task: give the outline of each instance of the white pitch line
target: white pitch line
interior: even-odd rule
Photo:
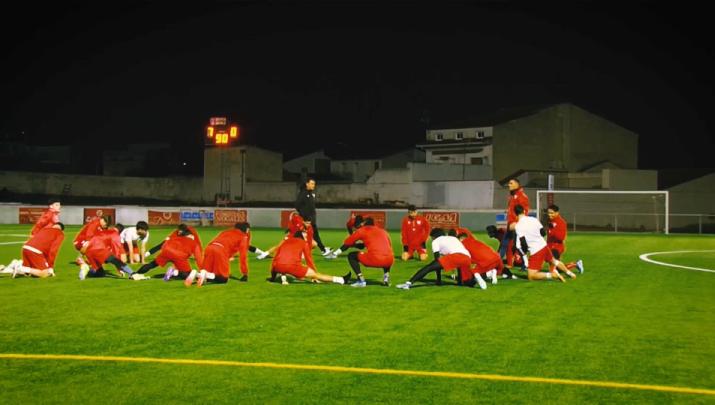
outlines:
[[[27,234],[8,234],[0,233],[0,237],[6,236],[7,237],[28,237],[31,235]]]
[[[645,253],[639,256],[640,259],[644,261],[659,265],[680,268],[697,271],[708,272],[715,273],[715,270],[693,267],[679,265],[656,261],[649,258],[649,256],[665,254],[692,253],[702,253],[715,252],[715,250],[687,250],[685,251],[675,251],[657,252]]]
[[[24,241],[18,241],[14,242],[0,242],[0,245],[4,245],[19,244],[23,244],[26,242]]]

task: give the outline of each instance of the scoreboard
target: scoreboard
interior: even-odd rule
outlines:
[[[204,138],[205,142],[205,146],[229,146],[237,143],[239,136],[239,128],[237,124],[229,123],[226,117],[211,117],[209,121]]]

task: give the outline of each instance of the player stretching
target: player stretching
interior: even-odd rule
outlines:
[[[251,248],[255,251],[255,247],[250,246],[250,224],[246,222],[239,222],[234,225],[234,228],[226,230],[222,232],[205,247],[203,265],[200,272],[193,270],[185,280],[185,284],[188,288],[196,279],[198,288],[206,282],[223,284],[227,283],[230,275],[230,260],[235,254],[240,254],[240,269],[243,275],[240,281],[247,281],[248,271],[247,253]]]
[[[476,266],[472,269],[472,273],[477,273],[481,276],[485,276],[491,280],[492,284],[497,284],[498,278],[502,273],[503,269],[503,264],[499,254],[486,244],[476,239],[467,228],[459,228],[457,231],[457,236],[464,246],[469,252],[472,263]],[[462,274],[462,282],[468,281],[472,274]]]
[[[468,251],[456,237],[445,235],[444,230],[435,227],[430,233],[432,239],[432,248],[435,260],[425,266],[416,272],[406,283],[397,285],[399,289],[409,290],[415,282],[422,280],[425,276],[431,272],[436,272],[437,275],[436,284],[441,285],[441,270],[450,271],[459,269],[461,275],[467,274],[471,274],[471,258]],[[461,284],[472,287],[477,282],[483,290],[486,288],[486,283],[478,273],[474,273],[473,278]]]
[[[26,242],[22,248],[22,260],[13,260],[7,267],[12,273],[13,279],[18,275],[28,275],[36,277],[43,278],[55,275],[53,269],[56,257],[64,237],[64,226],[60,221],[49,226],[37,230],[30,240]]]
[[[109,217],[104,216],[102,217],[96,217],[82,227],[76,236],[72,244],[79,253],[76,262],[80,266],[85,263],[86,263],[83,257],[83,251],[86,247],[89,241],[99,232],[107,229]]]
[[[318,273],[311,254],[311,247],[305,239],[306,232],[297,231],[281,243],[278,248],[275,257],[272,262],[271,271],[271,276],[268,281],[273,282],[278,274],[284,275],[288,274],[298,279],[308,278],[314,280],[339,284],[344,284],[349,281],[351,274],[349,273],[343,277],[334,276]],[[305,258],[306,265],[303,264],[302,258]],[[283,284],[288,284],[284,277]]]
[[[547,242],[548,247],[554,258],[560,260],[565,250],[565,242],[567,235],[567,224],[559,212],[559,207],[555,205],[550,205],[547,209],[547,213],[549,220]],[[583,261],[579,260],[577,261],[566,264],[566,268],[570,270],[578,267],[579,273],[583,274],[584,270]],[[570,271],[566,273],[572,278],[576,278],[576,276]],[[550,270],[553,271],[554,267],[550,264]]]
[[[37,221],[33,227],[30,234],[33,235],[39,231],[40,229],[52,227],[54,224],[59,223],[60,220],[59,215],[60,217],[61,203],[57,200],[53,199],[49,201],[48,208]]]
[[[134,280],[146,279],[144,276],[134,273],[130,267],[119,259],[123,251],[119,239],[119,231],[115,228],[110,228],[96,233],[89,241],[84,249],[84,253],[87,259],[87,263],[80,265],[79,279],[83,280],[87,277],[104,277],[106,274],[103,268],[103,264],[108,263],[112,263],[121,275],[123,273],[129,276]]]
[[[331,254],[327,258],[335,259],[345,250],[356,245],[357,240],[362,241],[366,249],[364,252],[350,252],[348,255],[348,262],[359,279],[351,285],[354,287],[366,287],[366,281],[360,268],[360,263],[367,267],[383,268],[383,280],[382,284],[385,286],[390,286],[390,269],[394,262],[394,254],[389,235],[385,230],[375,226],[373,218],[367,217],[363,222],[363,226],[359,227],[353,234],[346,238],[342,246]]]
[[[543,237],[546,234],[541,224],[536,218],[530,217],[525,215],[523,207],[517,204],[514,208],[514,212],[518,219],[515,228],[517,249],[522,253],[525,264],[527,268],[529,280],[540,280],[556,278],[565,283],[565,279],[555,270],[551,272],[541,272],[544,261],[553,263],[557,268],[565,272],[567,271],[566,267],[560,262],[552,256]]]
[[[186,279],[192,270],[188,260],[192,255],[196,261],[198,268],[201,268],[203,257],[201,246],[190,231],[187,226],[183,224],[165,240],[162,245],[160,254],[152,261],[142,266],[136,273],[144,274],[156,267],[160,266],[164,266],[170,261],[173,265],[166,270],[163,280],[168,281],[175,277],[182,279]]]
[[[145,258],[146,248],[149,238],[149,225],[144,221],[138,221],[135,227],[126,227],[120,234],[120,241],[122,244],[129,263],[145,263]]]

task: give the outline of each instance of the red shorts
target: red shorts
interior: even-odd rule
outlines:
[[[408,247],[407,253],[411,256],[416,251],[420,254],[426,254],[427,252],[425,248],[422,243],[418,244],[407,245]]]
[[[528,270],[535,270],[540,271],[543,265],[544,261],[551,263],[553,259],[552,253],[551,253],[550,249],[546,246],[534,254],[529,256],[529,261]]]
[[[487,262],[481,264],[475,263],[476,265],[472,272],[475,273],[485,274],[487,272],[493,269],[497,269],[497,274],[501,275],[503,268],[503,263],[501,259],[497,257],[495,260]]]
[[[22,256],[23,266],[33,268],[33,269],[44,270],[49,268],[49,265],[44,255],[36,253],[26,249],[22,249]]]
[[[103,247],[104,248],[93,249],[89,249],[85,252],[85,256],[87,257],[89,264],[92,269],[97,269],[101,268],[106,261],[112,254],[110,249]]]
[[[461,274],[467,273],[471,275],[471,260],[470,256],[459,253],[456,253],[438,257],[438,260],[440,264],[445,271],[451,271],[458,268],[463,273]]]
[[[359,252],[357,257],[359,262],[365,266],[370,267],[383,268],[387,268],[392,266],[394,262],[394,258],[392,255],[388,256],[380,255],[373,255],[369,252]]]
[[[300,279],[304,278],[308,271],[308,267],[302,265],[280,264],[273,264],[273,271],[284,274],[289,274],[295,277]]]
[[[203,268],[209,272],[221,277],[228,278],[230,274],[230,267],[229,258],[223,247],[209,244],[206,248],[204,253]]]
[[[162,251],[155,259],[155,261],[158,265],[163,267],[169,262],[173,263],[174,267],[181,272],[189,272],[192,270],[188,259],[176,256]]]

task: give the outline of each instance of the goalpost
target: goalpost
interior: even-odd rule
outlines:
[[[537,190],[536,213],[542,221],[546,218],[547,207],[552,204],[557,205],[563,218],[567,221],[570,230],[586,230],[624,232],[651,232],[669,234],[670,227],[669,218],[669,191],[621,191],[599,190]]]

